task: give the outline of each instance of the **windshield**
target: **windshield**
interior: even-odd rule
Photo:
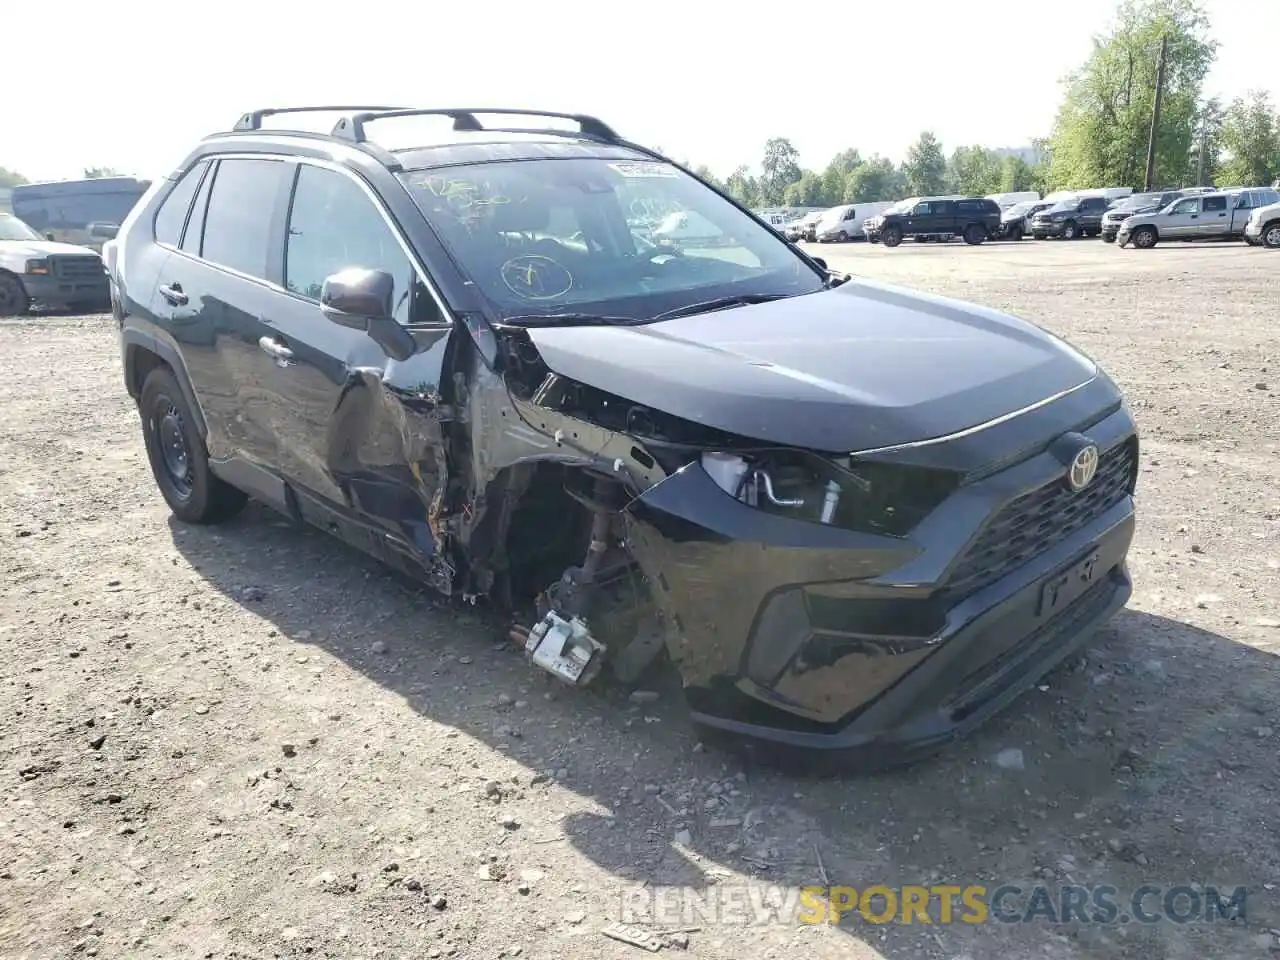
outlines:
[[[1121,211],[1139,209],[1144,207],[1160,205],[1164,194],[1156,193],[1136,194],[1123,199],[1113,205],[1111,209]]]
[[[895,214],[902,213],[913,208],[920,198],[917,197],[911,197],[899,201],[884,211],[883,214]]]
[[[23,221],[16,217],[0,213],[0,241],[39,241],[44,239]]]
[[[1014,217],[1023,216],[1029,212],[1038,205],[1039,201],[1024,201],[1015,204],[1008,208],[1005,212],[1006,217]]]
[[[479,163],[400,175],[417,203],[457,263],[500,317],[550,316],[566,312],[644,320],[674,309],[720,297],[792,296],[822,290],[827,280],[785,241],[696,180],[666,163],[574,158]]]

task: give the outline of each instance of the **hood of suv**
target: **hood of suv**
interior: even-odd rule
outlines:
[[[549,370],[648,407],[748,439],[832,452],[850,452],[944,436],[1011,414],[1087,382],[1098,373],[1094,363],[1062,341],[1027,322],[979,306],[856,279],[830,291],[641,325],[534,327],[528,331]]]

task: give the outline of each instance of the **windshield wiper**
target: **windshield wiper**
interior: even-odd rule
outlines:
[[[544,314],[522,315],[501,318],[500,323],[524,327],[570,325],[628,325],[642,322],[639,318],[582,313],[561,313],[559,314]]]
[[[660,313],[651,319],[658,321],[693,315],[738,306],[763,303],[788,298],[789,294],[755,294],[722,297],[690,304]]]

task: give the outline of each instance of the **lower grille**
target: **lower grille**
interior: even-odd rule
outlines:
[[[71,280],[96,279],[105,276],[103,263],[100,257],[87,255],[50,256],[51,271],[53,276],[60,279]]]
[[[1088,488],[1075,494],[1059,479],[1020,496],[1008,504],[992,518],[955,568],[947,588],[948,597],[958,600],[998,580],[1069,537],[1092,522],[1126,497],[1131,491],[1137,466],[1137,439],[1131,438],[1101,454],[1095,478]]]

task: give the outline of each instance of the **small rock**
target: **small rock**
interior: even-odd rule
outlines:
[[[517,892],[523,895],[529,895],[531,888],[529,883],[525,881],[521,881],[516,885]]]
[[[289,758],[296,757],[296,748],[294,744],[290,743],[282,743],[281,748],[284,756]]]
[[[587,915],[585,911],[580,909],[574,909],[565,913],[563,918],[565,922],[571,925],[576,925],[580,924],[585,920]]]
[[[264,590],[257,586],[246,586],[241,591],[241,599],[248,602],[255,602],[263,600],[266,595]]]
[[[521,710],[529,708],[529,702],[526,700],[515,700],[514,707]]]
[[[636,690],[631,692],[629,698],[632,703],[637,704],[646,704],[654,702],[660,698],[658,692],[647,690]]]
[[[437,895],[431,899],[431,906],[437,910],[444,910],[447,906],[447,900],[445,896],[441,895]]]
[[[393,873],[399,871],[399,863],[392,861],[384,865],[382,869],[384,873]]]
[[[514,816],[506,815],[500,821],[503,828],[507,830],[515,830],[519,828],[520,824],[518,820]]]
[[[1259,381],[1254,384],[1254,389],[1261,391],[1265,391],[1269,390],[1269,385],[1265,382]]]
[[[1202,546],[1197,543],[1193,543],[1190,547],[1190,551],[1194,554],[1203,554],[1204,550]]]
[[[473,657],[463,655],[458,658],[458,662],[464,665],[470,665],[473,661]]]
[[[502,794],[502,788],[500,783],[495,780],[489,780],[484,785],[484,792],[486,796],[493,797],[500,797]]]
[[[510,706],[513,702],[513,698],[504,693],[498,695],[497,700],[498,705],[503,706]]]
[[[674,842],[679,845],[684,846],[690,846],[692,843],[692,836],[690,831],[686,829],[677,830],[674,836]]]
[[[1260,739],[1265,739],[1271,736],[1273,732],[1272,728],[1268,726],[1260,726],[1255,728],[1253,732],[1256,737]]]
[[[104,746],[107,736],[104,734],[89,741],[89,747],[93,750],[98,751]]]
[[[498,868],[492,863],[486,863],[476,870],[475,875],[477,880],[493,882],[501,879],[501,874]]]
[[[375,640],[371,645],[370,649],[373,653],[382,655],[388,652],[388,646],[383,640]]]
[[[1007,748],[996,754],[993,760],[994,764],[1002,769],[1013,770],[1021,770],[1025,768],[1025,764],[1023,752],[1017,748]]]
[[[1209,593],[1197,595],[1194,600],[1196,607],[1203,609],[1208,607],[1209,604],[1221,602],[1222,598],[1220,595]]]
[[[194,708],[194,712],[198,715],[203,715],[208,714],[209,710],[208,706],[203,704],[199,704]]]
[[[422,885],[420,881],[415,878],[410,878],[405,881],[404,885],[405,889],[415,892],[420,892],[422,889]]]

